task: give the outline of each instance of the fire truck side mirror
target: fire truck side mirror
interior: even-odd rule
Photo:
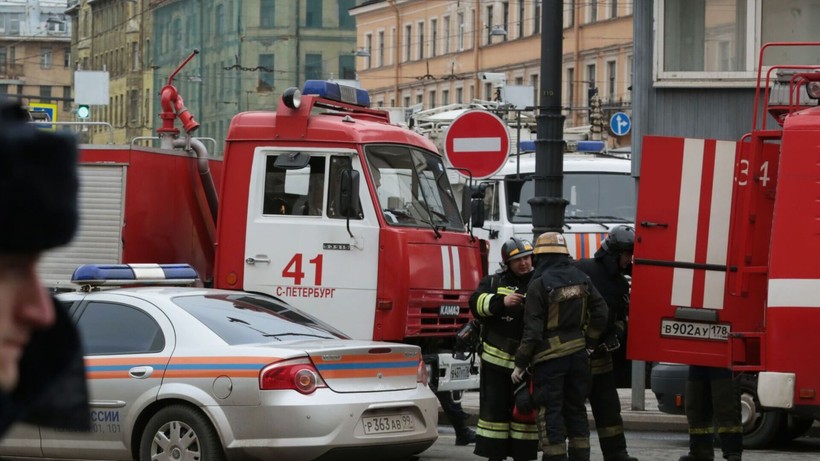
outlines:
[[[359,172],[351,169],[341,171],[339,198],[340,199],[339,210],[343,217],[357,219],[360,213],[358,196],[360,177]]]
[[[471,224],[473,228],[479,228],[483,227],[485,218],[484,213],[484,203],[483,199],[472,198],[470,205],[471,217]]]

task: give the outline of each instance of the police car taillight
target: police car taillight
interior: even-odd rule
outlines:
[[[420,383],[426,386],[428,385],[428,365],[424,361],[420,359],[417,370],[417,383]]]
[[[327,387],[325,383],[312,363],[308,358],[301,358],[299,359],[288,360],[269,365],[264,368],[260,374],[259,382],[260,390],[295,390],[303,394],[312,394],[316,389]]]
[[[191,285],[197,281],[198,275],[195,269],[187,264],[110,264],[106,265],[96,264],[86,264],[78,267],[74,272],[71,279],[72,283],[85,286],[112,286],[135,285]]]
[[[323,80],[306,80],[302,93],[304,95],[315,95],[329,100],[346,103],[363,107],[370,107],[370,100],[368,92],[362,89]]]

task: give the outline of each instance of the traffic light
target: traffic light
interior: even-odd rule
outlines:
[[[89,105],[79,105],[77,109],[77,117],[81,119],[88,119],[90,116],[90,109]]]

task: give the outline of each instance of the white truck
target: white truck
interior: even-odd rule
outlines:
[[[592,257],[611,227],[622,224],[634,225],[636,206],[636,183],[631,174],[630,154],[622,148],[605,153],[604,142],[589,140],[590,126],[566,129],[564,136],[567,147],[563,163],[563,195],[569,202],[565,211],[564,233],[572,256],[577,259]],[[476,101],[468,104],[454,104],[411,114],[411,128],[432,140],[442,153],[446,130],[457,117],[469,110],[487,110],[495,113],[506,122],[510,135],[512,152],[504,167],[490,178],[479,181],[477,185],[484,190],[484,226],[473,230],[476,236],[489,242],[489,268],[491,272],[500,266],[500,249],[504,242],[514,236],[529,240],[533,238],[531,209],[528,201],[534,194],[535,155],[534,151],[535,120],[531,113],[520,111],[506,111],[496,102]],[[450,179],[455,194],[460,194],[466,181],[459,173],[452,171]]]

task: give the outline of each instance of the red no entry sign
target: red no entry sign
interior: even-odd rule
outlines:
[[[510,149],[510,137],[507,127],[501,119],[489,112],[482,110],[471,110],[463,113],[456,118],[447,130],[444,147],[446,157],[453,167],[469,170],[475,179],[484,179],[490,177],[501,169],[506,162]]]

